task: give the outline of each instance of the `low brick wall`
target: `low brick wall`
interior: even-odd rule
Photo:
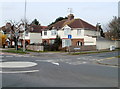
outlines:
[[[27,45],[27,47],[25,47],[29,50],[38,51],[44,51],[44,47],[43,46],[33,45]]]
[[[89,45],[85,46],[72,46],[69,48],[67,49],[70,50],[72,52],[85,51],[92,51],[96,50],[96,45]]]

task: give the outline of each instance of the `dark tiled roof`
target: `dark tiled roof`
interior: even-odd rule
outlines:
[[[73,19],[71,20],[63,20],[56,23],[48,27],[50,30],[52,26],[53,27],[56,27],[54,28],[59,29],[65,26],[66,25],[70,26],[72,28],[82,28],[92,30],[96,30],[98,29],[94,26],[88,23],[81,19]]]
[[[34,25],[30,25],[32,26],[30,27],[34,29],[30,30],[31,33],[41,33],[42,31],[43,30],[47,28],[47,26]]]
[[[29,31],[32,33],[41,33],[41,26],[39,25],[31,25],[32,30]]]
[[[12,30],[9,28],[4,27],[6,26],[2,26],[0,29],[1,30],[7,34]]]
[[[66,19],[61,21],[60,21],[54,24],[49,26],[48,29],[52,29],[52,27],[56,27],[54,28],[59,29],[63,27],[63,25],[66,21]]]

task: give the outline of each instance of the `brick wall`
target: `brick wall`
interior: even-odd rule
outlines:
[[[77,42],[79,41],[83,43],[81,44],[84,45],[84,39],[71,39],[72,43],[72,46],[77,46]]]
[[[72,46],[70,47],[70,51],[91,51],[96,50],[96,45],[88,45],[86,46]],[[80,48],[80,49],[79,50],[79,48]]]
[[[27,45],[26,49],[36,51],[44,51],[44,47],[43,46],[31,45]]]
[[[49,39],[42,39],[42,42],[47,41],[45,42],[50,43]]]

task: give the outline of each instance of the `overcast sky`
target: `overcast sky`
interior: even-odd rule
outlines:
[[[46,0],[42,1],[34,0],[35,1],[25,0],[27,1],[27,5],[26,16],[28,21],[31,22],[34,18],[38,19],[42,26],[43,25],[47,25],[52,22],[57,18],[60,17],[64,17],[68,15],[69,14],[68,9],[68,8],[72,8],[72,11],[75,17],[76,18],[80,18],[94,25],[95,26],[97,22],[101,23],[103,27],[104,26],[114,17],[112,16],[118,16],[118,1],[116,0],[110,0],[110,2],[107,0],[105,3],[105,0],[101,0],[97,2],[95,0],[91,0],[90,2],[84,0],[84,1],[82,0],[78,2],[77,0],[69,0],[70,2],[67,1],[67,0],[63,2],[64,1],[60,2],[61,1],[56,2],[53,0],[52,0],[49,2]],[[0,18],[0,26],[6,25],[5,24],[6,22],[10,20],[19,21],[20,19],[24,19],[24,11],[25,5],[24,0],[19,1],[15,2],[14,0],[10,1],[5,0],[4,2],[0,3],[1,4],[0,7],[0,13],[2,16],[2,18]]]

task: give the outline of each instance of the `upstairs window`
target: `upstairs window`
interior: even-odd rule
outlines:
[[[64,35],[66,36],[71,34],[71,29],[69,28],[65,28],[64,31]]]
[[[46,36],[47,35],[47,31],[44,31],[44,35]]]
[[[55,30],[51,30],[51,34],[52,36],[57,35],[57,30],[53,29]]]
[[[77,29],[77,35],[80,36],[81,34],[81,29]]]

